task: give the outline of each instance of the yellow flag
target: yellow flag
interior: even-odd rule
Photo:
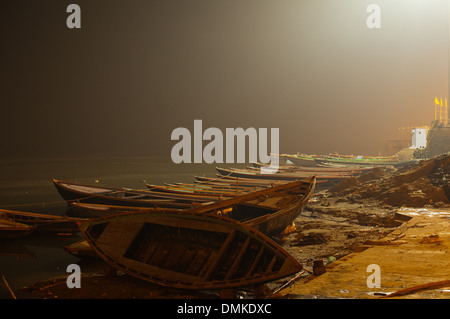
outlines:
[[[438,99],[439,98],[435,97],[435,104],[440,104]]]

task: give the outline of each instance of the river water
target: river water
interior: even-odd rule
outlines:
[[[215,165],[199,164],[174,164],[169,159],[161,157],[120,157],[92,156],[90,157],[68,158],[6,159],[0,160],[0,208],[38,213],[57,215],[64,215],[67,211],[67,203],[61,198],[53,184],[51,178],[64,180],[71,179],[81,183],[117,187],[126,187],[138,189],[145,189],[145,182],[153,184],[162,184],[166,182],[194,182],[194,175],[216,176]],[[62,247],[75,242],[82,238],[80,234],[65,235],[35,232],[25,237],[17,239],[0,239],[0,274],[4,275],[9,285],[19,299],[30,297],[19,289],[56,276],[70,275],[66,271],[68,265],[75,263],[84,263],[80,259],[69,254]],[[10,294],[0,280],[0,298],[11,298]],[[80,265],[82,273],[84,268]]]

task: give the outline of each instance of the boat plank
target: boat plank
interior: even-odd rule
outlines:
[[[225,280],[228,280],[233,276],[237,269],[240,264],[241,261],[247,251],[248,246],[249,248],[250,242],[250,237],[248,237],[243,245],[240,250],[238,255],[234,261],[228,272],[225,277]]]
[[[253,275],[254,272],[256,267],[259,263],[262,256],[264,252],[265,248],[264,246],[261,246],[258,253],[249,269],[246,274],[245,276],[247,277]]]
[[[221,248],[214,261],[214,262],[211,263],[209,268],[206,272],[203,277],[204,282],[205,281],[209,280],[213,273],[216,269],[220,263],[220,261],[223,256],[232,242],[235,238],[236,234],[236,230],[234,230],[230,232]]]

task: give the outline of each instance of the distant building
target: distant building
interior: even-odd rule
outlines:
[[[416,149],[423,149],[427,147],[427,133],[428,129],[426,128],[414,128],[413,130],[412,128],[412,133],[411,148]]]

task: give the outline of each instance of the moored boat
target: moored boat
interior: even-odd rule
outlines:
[[[180,210],[181,209],[169,208],[154,208],[146,207],[126,206],[110,205],[94,204],[86,203],[70,202],[69,205],[70,209],[68,213],[66,213],[72,217],[81,218],[98,218],[126,212],[149,212],[172,211]]]
[[[267,235],[269,235],[281,232],[295,220],[309,200],[315,189],[316,181],[315,176],[305,180],[288,183],[258,191],[219,202],[200,206],[194,209],[197,212],[214,212],[242,222],[251,227]]]
[[[77,202],[97,204],[108,205],[131,206],[140,207],[167,208],[172,208],[187,209],[196,206],[192,203],[198,201],[191,198],[179,198],[177,199],[164,197],[160,193],[159,195],[145,191],[111,188],[94,185],[88,185],[71,182],[52,179],[55,186],[62,197],[68,202]]]
[[[279,180],[292,181],[304,179],[314,175],[317,179],[330,180],[341,180],[352,176],[352,174],[347,172],[326,172],[322,173],[316,172],[282,172],[271,174],[263,174],[251,170],[239,169],[232,168],[228,169],[216,167],[216,169],[221,175],[225,176],[252,179]]]
[[[80,224],[81,232],[98,255],[113,266],[133,276],[164,286],[188,289],[220,289],[251,286],[268,282],[291,275],[301,270],[302,266],[282,248],[263,234],[235,220],[209,212],[199,212],[194,209],[189,211],[162,213],[131,213],[87,221]]]
[[[79,231],[77,223],[78,219],[73,219],[69,217],[35,213],[19,211],[12,210],[0,209],[0,218],[5,219],[34,227],[40,231],[46,231],[62,233],[71,233]]]
[[[0,218],[0,238],[7,239],[18,238],[26,236],[33,232],[36,226],[32,226],[16,222],[15,222],[11,220]]]
[[[191,187],[184,186],[152,185],[146,184],[147,187],[153,191],[161,192],[164,193],[179,194],[197,196],[208,196],[213,199],[220,198],[229,198],[248,193],[255,190],[254,188],[240,189],[238,188],[234,189],[228,188],[216,189],[201,187],[203,188],[190,186]]]
[[[208,204],[199,205],[195,208],[191,209],[197,212],[210,212],[214,214],[224,215],[228,217],[242,222],[268,235],[283,231],[286,227],[290,225],[299,214],[307,203],[315,188],[316,181],[314,177],[307,180],[300,181],[283,184],[279,186],[268,188],[232,198]],[[163,212],[180,211],[175,209],[153,208],[142,208],[108,205],[103,205],[80,203],[71,203],[70,206],[78,211],[76,217],[101,217],[124,213],[136,213]]]
[[[296,165],[306,167],[312,167],[317,165],[316,161],[315,160],[316,157],[309,155],[294,155],[284,154],[282,156],[286,162],[289,161]]]
[[[203,176],[195,176],[195,183],[207,183],[210,185],[223,185],[239,187],[239,186],[256,187],[271,187],[287,183],[290,181],[273,180],[259,179],[242,178],[226,176],[218,174],[216,178]]]
[[[315,178],[313,177],[307,180],[289,183],[259,191],[250,193],[239,197],[201,206],[189,211],[199,213],[208,213],[213,215],[226,216],[232,219],[238,220],[247,226],[257,230],[267,235],[275,234],[282,231],[293,222],[301,212],[303,208],[313,193],[315,188]],[[101,216],[103,217],[128,213],[161,213],[180,212],[180,210],[175,210],[144,208],[104,205],[77,203],[70,203],[71,208],[80,209],[84,211],[83,216]],[[84,255],[88,249],[85,244],[80,248],[79,244],[72,247],[68,247],[66,250],[79,256]],[[81,253],[77,253],[82,247]],[[91,255],[92,251],[87,253]]]

